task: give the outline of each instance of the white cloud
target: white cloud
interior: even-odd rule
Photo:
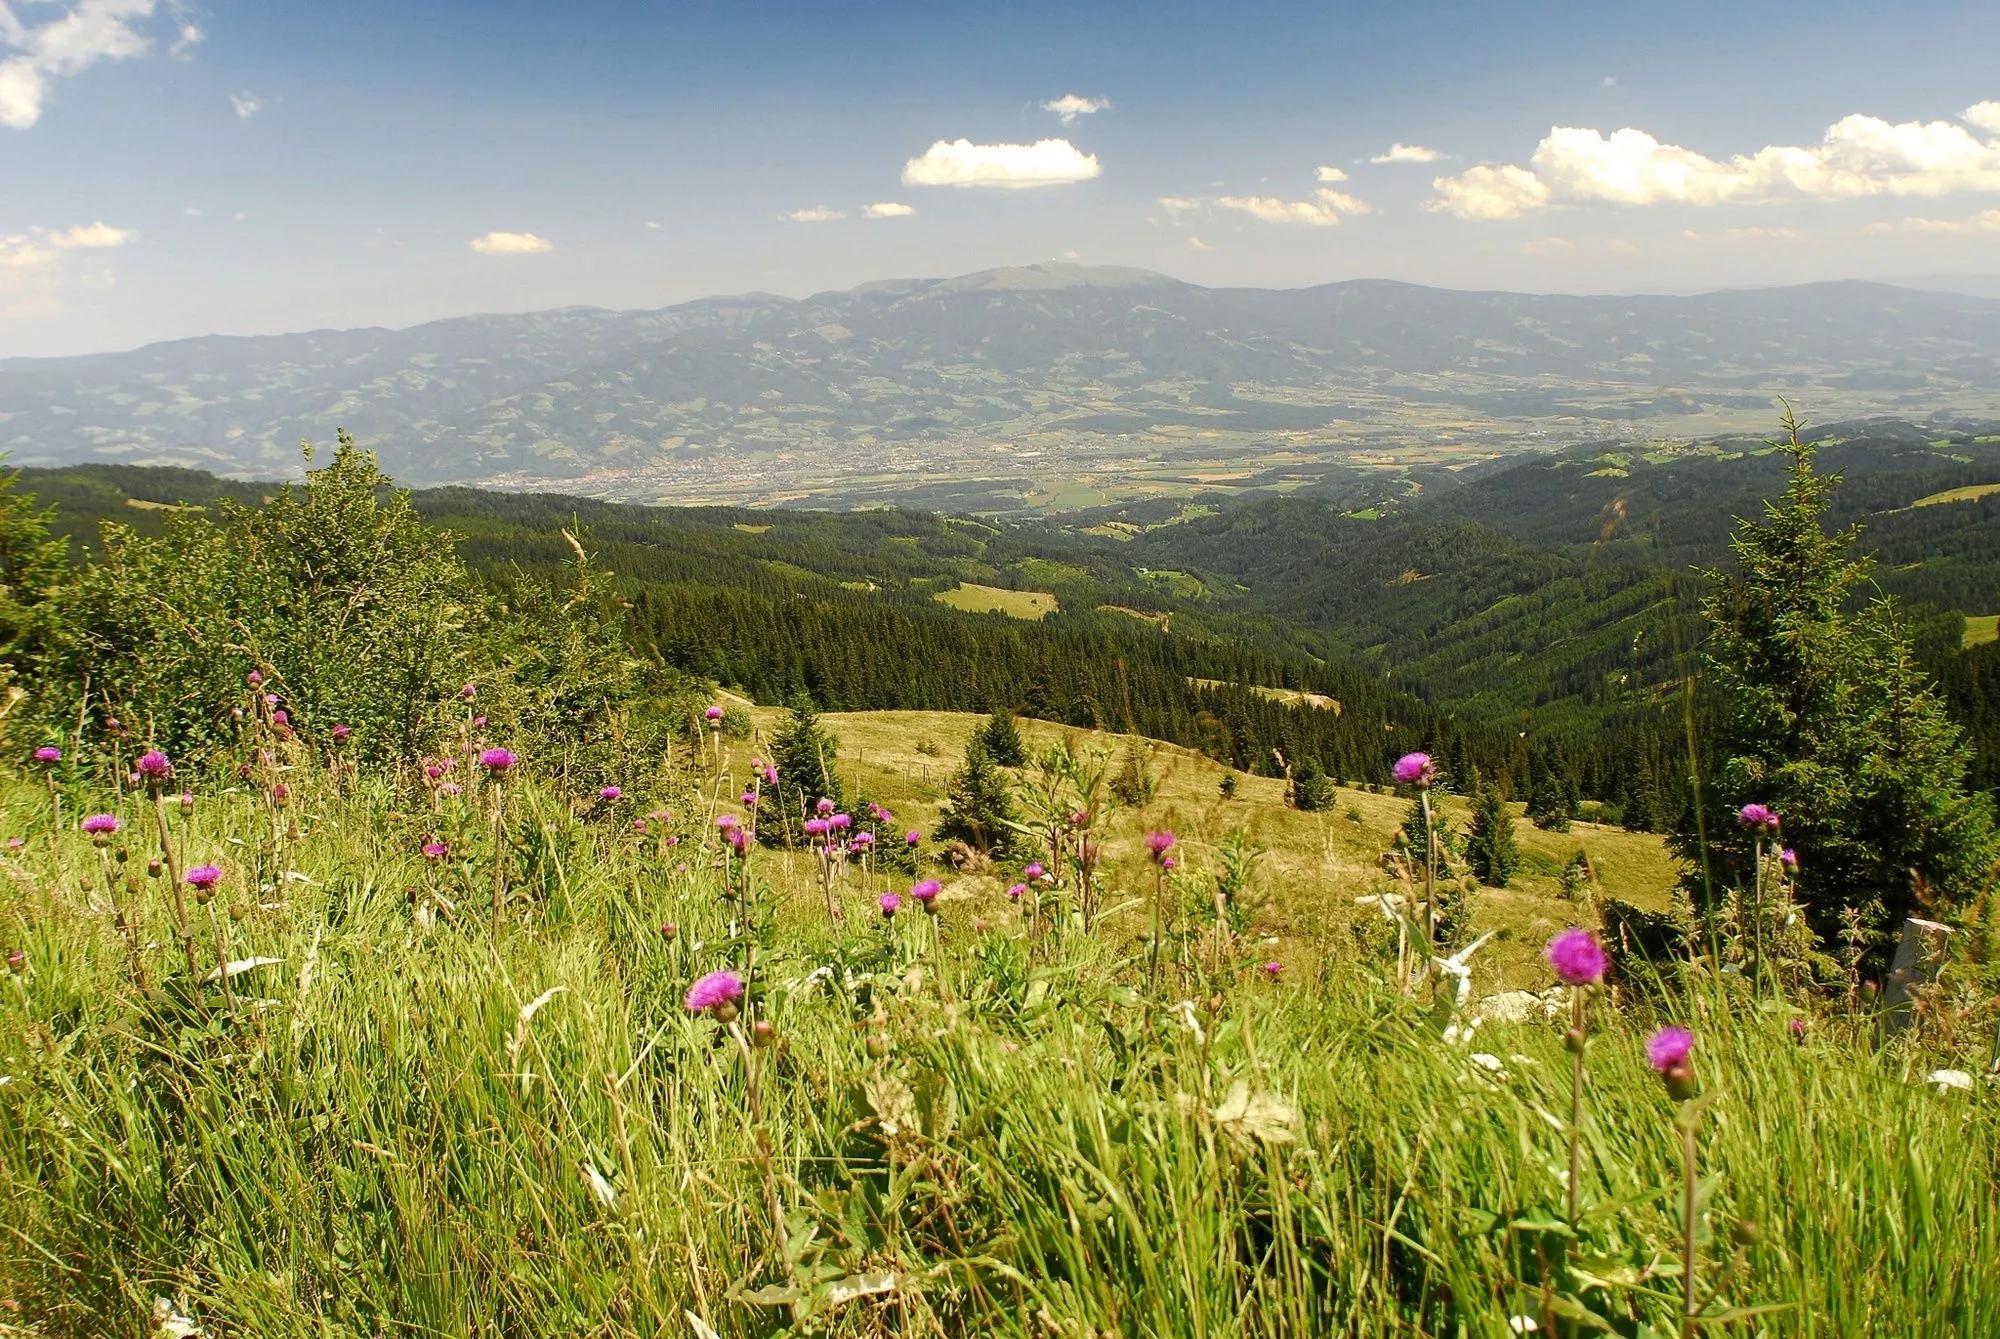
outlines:
[[[94,64],[139,56],[148,49],[148,39],[134,25],[153,16],[159,0],[73,0],[58,16],[32,26],[18,19],[3,1],[0,6],[0,50],[8,53],[0,62],[0,126],[25,130],[40,119],[51,81],[78,73]]]
[[[1322,183],[1338,183],[1348,180],[1348,174],[1337,166],[1321,165],[1316,168],[1316,180]]]
[[[1080,116],[1091,115],[1109,108],[1111,104],[1109,98],[1083,96],[1071,93],[1041,103],[1043,110],[1057,114],[1061,123],[1066,126],[1073,125]]]
[[[837,221],[846,218],[846,212],[824,206],[814,206],[791,211],[781,217],[789,221],[801,223],[813,223]]]
[[[1747,244],[1783,241],[1794,242],[1805,240],[1808,235],[1795,228],[1784,226],[1744,226],[1702,231],[1687,229],[1679,233],[1682,241],[1702,243]]]
[[[28,236],[17,235],[0,235],[0,276],[16,275],[28,271],[45,269],[54,265],[58,259],[57,253]]]
[[[1200,208],[1203,202],[1197,197],[1163,196],[1158,198],[1158,204],[1171,215],[1175,215]]]
[[[546,253],[552,249],[552,242],[533,233],[500,231],[491,231],[481,236],[471,239],[468,244],[475,252],[486,255],[520,255]]]
[[[648,220],[644,224],[645,228],[649,230],[659,230],[662,226],[658,221]]]
[[[1607,74],[1601,78],[1601,87],[1605,89],[1610,89],[1617,86],[1618,82],[1618,76]]]
[[[1531,255],[1558,255],[1575,251],[1576,244],[1568,238],[1559,236],[1550,236],[1528,240],[1520,245],[1520,249],[1523,253]]]
[[[1914,217],[1891,221],[1880,221],[1867,225],[1862,231],[1872,235],[1885,235],[1901,231],[1938,235],[1967,235],[1985,233],[2000,233],[2000,209],[1989,209],[1967,218],[1949,219]]]
[[[2000,134],[2000,101],[1986,100],[1973,105],[1962,112],[1960,119],[1988,133]]]
[[[1628,239],[1619,238],[1608,240],[1604,245],[1606,251],[1617,255],[1630,255],[1637,254],[1641,249],[1637,243]]]
[[[1203,252],[1211,251],[1213,246],[1198,236],[1190,236],[1188,240],[1190,248],[1196,251]]]
[[[169,49],[169,54],[177,58],[186,58],[193,48],[203,42],[206,36],[205,31],[196,23],[184,20],[175,39]]]
[[[1509,219],[1545,207],[1549,194],[1548,187],[1532,173],[1517,166],[1485,164],[1473,167],[1455,177],[1439,176],[1431,183],[1439,195],[1426,205],[1427,209],[1452,213],[1461,218],[1477,220]]]
[[[262,100],[253,92],[247,90],[239,94],[232,93],[227,97],[236,115],[242,119],[248,119],[262,109]]]
[[[866,217],[872,219],[884,219],[908,217],[913,215],[917,212],[914,207],[898,202],[875,202],[865,206],[863,212]]]
[[[1315,191],[1310,199],[1289,201],[1275,197],[1257,196],[1253,197],[1219,196],[1212,202],[1219,207],[1246,213],[1268,222],[1326,226],[1338,225],[1343,215],[1369,213],[1372,207],[1350,195],[1324,187]]]
[[[1027,188],[1087,181],[1102,175],[1097,156],[1081,152],[1064,139],[1044,139],[1032,144],[977,144],[962,138],[955,141],[936,141],[920,156],[906,161],[901,178],[907,185]]]
[[[1370,158],[1371,164],[1430,163],[1444,157],[1439,151],[1422,145],[1396,142],[1387,150]]]
[[[1439,193],[1432,206],[1470,218],[1507,218],[1557,203],[1607,203],[1639,207],[1667,203],[1698,207],[1795,199],[1829,200],[1877,196],[1937,196],[1955,193],[2000,191],[2000,139],[1983,139],[1951,121],[1893,123],[1858,113],[1829,125],[1816,146],[1769,146],[1722,160],[1661,140],[1630,126],[1607,135],[1593,128],[1554,126],[1536,147],[1528,167],[1484,165],[1434,183]],[[1967,110],[1966,120],[1984,129],[1984,119],[2000,120],[2000,110],[1983,103]]]
[[[65,230],[48,232],[47,239],[50,245],[64,249],[80,248],[91,249],[123,246],[137,236],[134,230],[115,227],[106,224],[100,220],[87,225],[75,225]]]

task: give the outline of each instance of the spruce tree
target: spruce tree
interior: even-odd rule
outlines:
[[[1990,876],[1999,849],[1990,798],[1967,790],[1970,751],[1918,663],[1893,600],[1859,597],[1872,565],[1851,555],[1858,527],[1828,533],[1824,522],[1839,475],[1820,475],[1789,411],[1780,448],[1791,460],[1783,497],[1764,503],[1763,519],[1741,521],[1732,540],[1736,572],[1711,572],[1702,610],[1710,628],[1705,657],[1708,685],[1722,706],[1718,774],[1707,791],[1706,844],[1733,878],[1748,881],[1753,838],[1732,820],[1735,809],[1753,800],[1773,807],[1783,820],[1783,842],[1799,854],[1798,895],[1822,938],[1835,933],[1842,910],[1880,907],[1891,926],[1918,909],[1915,885],[1926,887],[1943,909],[1966,903]],[[1693,824],[1683,823],[1675,848],[1693,864],[1704,854]]]
[[[1010,825],[1017,816],[1006,777],[995,764],[981,737],[976,735],[968,744],[961,768],[950,781],[935,834],[943,841],[960,841],[978,851],[996,856],[1005,856],[1012,847],[1016,832]]]
[[[1519,864],[1520,855],[1513,817],[1496,785],[1479,786],[1476,772],[1474,778],[1475,795],[1473,816],[1465,838],[1465,855],[1474,875],[1486,886],[1506,888]]]
[[[760,811],[757,828],[760,839],[770,843],[793,844],[802,839],[802,821],[822,797],[841,803],[843,786],[835,767],[838,741],[819,725],[818,714],[811,699],[801,694],[792,701],[790,722],[774,741],[771,760],[780,773],[775,794],[765,802],[771,807]]]
[[[1026,751],[1012,711],[996,707],[978,735],[991,762],[1002,767],[1019,767],[1026,763]]]

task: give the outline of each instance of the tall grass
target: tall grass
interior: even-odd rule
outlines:
[[[1147,993],[1147,949],[1054,922],[1032,943],[1020,914],[946,891],[938,924],[908,913],[885,923],[851,884],[832,928],[815,884],[769,886],[752,863],[750,903],[727,900],[702,832],[671,849],[514,778],[512,892],[495,942],[476,826],[442,866],[416,854],[436,819],[364,778],[295,785],[281,849],[260,796],[204,793],[184,828],[187,859],[223,863],[231,956],[277,959],[232,978],[234,1006],[185,980],[164,881],[145,877],[146,826],[126,831],[151,989],[139,990],[84,838],[36,839],[5,857],[0,938],[24,958],[0,985],[0,1247],[1,1332],[76,1337],[149,1333],[156,1300],[216,1336],[843,1334],[1094,1336],[1668,1334],[1680,1323],[1679,1155],[1671,1104],[1641,1055],[1643,1028],[1664,1012],[1696,1028],[1704,1117],[1702,1292],[1713,1308],[1780,1306],[1713,1324],[1718,1332],[1814,1335],[2000,1334],[2000,1170],[1991,1094],[1931,1091],[1921,1057],[1877,1053],[1865,1028],[1827,1017],[1794,1042],[1782,1011],[1755,1012],[1724,993],[1594,1006],[1578,1229],[1567,1221],[1569,1065],[1557,1023],[1485,1027],[1468,1046],[1341,928],[1278,981],[1245,956],[1210,975],[1198,897],[1176,920],[1159,994]],[[680,997],[701,972],[750,965],[750,1018],[772,1024],[772,1044],[742,1050]],[[17,782],[0,799],[5,832],[47,832],[48,796]],[[287,858],[258,889],[251,873],[274,848]],[[1139,884],[1106,900],[1146,907]],[[750,1117],[752,1065],[766,1121]]]

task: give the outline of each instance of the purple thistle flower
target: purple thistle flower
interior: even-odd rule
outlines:
[[[33,757],[43,763],[52,764],[60,761],[63,755],[61,749],[51,746],[44,746],[35,750]]]
[[[764,770],[764,778],[767,785],[776,786],[779,781],[779,773],[775,765],[767,765]]]
[[[480,764],[493,774],[502,774],[515,765],[518,760],[513,752],[505,748],[491,748],[482,751],[479,757]]]
[[[462,793],[462,787],[455,782],[447,782],[439,787],[439,793],[443,796],[449,798],[456,797]]]
[[[114,834],[119,830],[120,822],[116,816],[106,813],[88,816],[80,825],[83,832],[93,836]]]
[[[1807,1021],[1802,1017],[1793,1017],[1789,1023],[1789,1028],[1792,1035],[1796,1040],[1803,1040],[1807,1030]]]
[[[1742,806],[1737,815],[1737,820],[1742,826],[1764,833],[1776,833],[1780,826],[1779,816],[1766,805],[1754,802]]]
[[[747,808],[755,807],[758,801],[758,793],[754,790],[746,789],[739,797],[741,803]]]
[[[212,864],[202,864],[189,869],[183,879],[189,886],[199,889],[211,889],[222,879],[222,869]]]
[[[1545,952],[1546,959],[1560,980],[1573,987],[1592,985],[1601,981],[1608,967],[1608,958],[1594,934],[1582,928],[1570,928],[1551,938]]]
[[[421,845],[421,854],[426,858],[432,860],[440,860],[449,853],[449,847],[447,843],[437,840],[433,840]]]
[[[852,827],[852,815],[842,812],[833,814],[828,820],[830,827],[836,831],[845,831]]]
[[[725,831],[736,828],[741,822],[735,814],[724,813],[717,816],[714,823],[718,828]]]
[[[1046,872],[1044,866],[1038,861],[1028,863],[1023,871],[1024,877],[1031,882],[1043,878]]]
[[[484,730],[488,722],[487,716],[483,714],[474,716],[471,723],[473,729],[478,730]]]
[[[871,831],[864,830],[855,834],[851,843],[857,848],[873,848],[875,837]]]
[[[1161,858],[1160,863],[1161,869],[1165,872],[1170,873],[1178,868],[1178,863],[1175,858],[1170,855]]]
[[[829,829],[828,821],[821,818],[812,818],[803,821],[803,830],[805,835],[815,837],[825,836]]]
[[[1263,970],[1268,978],[1276,980],[1284,971],[1284,964],[1276,959],[1264,963]]]
[[[914,829],[910,829],[905,835],[906,845],[913,848],[919,845],[922,839],[920,832]]]
[[[815,803],[815,812],[822,816],[827,816],[833,814],[837,807],[833,799],[822,797]]]
[[[892,891],[881,895],[877,901],[882,915],[885,919],[892,918],[901,906],[901,897]]]
[[[345,724],[335,724],[330,731],[331,737],[335,743],[345,743],[350,737],[352,732],[351,727]]]
[[[1144,839],[1145,845],[1155,862],[1163,860],[1168,852],[1177,844],[1177,835],[1167,830],[1148,831]]]
[[[1670,1025],[1659,1029],[1648,1040],[1646,1046],[1648,1063],[1663,1076],[1685,1065],[1694,1046],[1694,1036],[1687,1028]]]
[[[462,687],[459,694],[462,700],[469,702],[473,700],[476,696],[476,690],[475,686],[472,682],[468,681]]]
[[[172,773],[172,766],[166,755],[158,750],[151,750],[142,754],[134,763],[134,769],[139,776],[149,783],[161,782]]]
[[[1795,850],[1789,847],[1782,850],[1778,857],[1781,865],[1787,870],[1796,871],[1799,866],[1799,859]]]
[[[599,788],[598,795],[599,800],[606,803],[614,802],[622,798],[622,789],[615,785],[609,785]]]
[[[724,716],[724,709],[719,705],[711,704],[704,711],[705,718],[712,723],[718,721]]]
[[[260,671],[253,669],[246,674],[245,679],[246,685],[253,688],[258,687],[263,681],[263,677]]]
[[[724,969],[704,975],[692,984],[685,997],[685,1006],[689,1013],[713,1012],[719,1015],[726,1007],[733,1016],[735,1004],[744,996],[744,983],[736,972]]]
[[[1023,897],[1027,890],[1025,884],[1017,883],[1010,886],[1007,890],[1007,895],[1010,900],[1018,902]]]
[[[289,723],[289,713],[281,708],[273,712],[273,718],[274,724],[281,726],[287,726]]]
[[[1430,785],[1435,778],[1436,770],[1432,758],[1425,752],[1412,752],[1398,759],[1392,769],[1392,776],[1399,785]]]
[[[910,891],[910,895],[920,903],[928,907],[937,897],[941,890],[941,884],[936,880],[924,880],[914,885]]]
[[[746,852],[749,839],[748,830],[740,826],[735,826],[727,830],[726,839],[731,847],[740,855]]]

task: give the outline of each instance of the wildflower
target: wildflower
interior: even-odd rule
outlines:
[[[720,829],[726,831],[736,828],[741,822],[735,814],[724,813],[716,816],[715,825]]]
[[[1027,890],[1025,884],[1017,883],[1008,888],[1006,894],[1011,901],[1017,902],[1023,897]]]
[[[21,849],[25,846],[25,840],[19,837],[11,837],[7,839],[6,846],[9,851],[17,851]]]
[[[779,779],[778,769],[773,765],[767,765],[764,770],[764,777],[766,784],[773,786],[777,786]]]
[[[484,730],[488,722],[488,718],[483,714],[475,716],[472,720],[471,725],[474,730]]]
[[[608,785],[600,788],[598,794],[599,800],[606,803],[612,803],[622,798],[622,789],[615,785]]]
[[[1694,1044],[1693,1034],[1681,1026],[1666,1026],[1655,1032],[1647,1041],[1647,1056],[1649,1064],[1662,1075],[1671,1097],[1676,1101],[1685,1101],[1694,1095],[1693,1073],[1689,1060]]]
[[[913,848],[919,845],[922,839],[920,831],[913,829],[905,833],[905,841],[907,846]]]
[[[1572,928],[1557,934],[1549,943],[1545,952],[1546,959],[1560,980],[1573,987],[1593,985],[1601,981],[1608,967],[1608,958],[1594,934],[1584,929]]]
[[[735,826],[727,830],[726,839],[730,845],[738,854],[746,853],[749,838],[747,829],[740,826]]]
[[[757,802],[757,791],[746,789],[739,797],[740,802],[747,808],[754,807]]]
[[[421,853],[426,859],[435,861],[444,858],[449,852],[449,845],[442,841],[434,839],[423,844],[421,848]]]
[[[1796,851],[1792,848],[1787,847],[1780,852],[1778,858],[1782,867],[1789,871],[1796,872],[1799,866],[1799,861]]]
[[[1144,839],[1146,847],[1156,862],[1163,862],[1168,852],[1177,844],[1177,835],[1167,830],[1155,830],[1147,833]]]
[[[927,911],[934,911],[934,902],[941,890],[941,884],[936,880],[924,880],[911,887],[910,894]]]
[[[263,677],[260,671],[253,669],[246,674],[245,681],[248,686],[254,688],[260,685],[263,681]]]
[[[212,864],[202,864],[189,869],[184,876],[184,881],[190,886],[198,890],[211,890],[222,878],[222,869]]]
[[[815,810],[821,817],[832,815],[838,807],[832,799],[822,796],[815,804]]]
[[[854,847],[863,850],[872,848],[875,838],[871,831],[864,830],[855,834],[851,840]]]
[[[424,773],[427,779],[434,783],[440,780],[444,776],[445,769],[440,763],[430,763],[425,766]]]
[[[846,813],[834,813],[828,820],[830,828],[836,831],[843,831],[849,829],[852,825],[852,816]]]
[[[283,709],[279,709],[273,712],[273,723],[281,727],[289,725],[289,717],[288,712]]]
[[[1759,832],[1768,834],[1778,832],[1780,825],[1779,816],[1766,805],[1752,802],[1743,806],[1738,810],[1737,819],[1740,825]]]
[[[52,764],[60,761],[63,755],[61,749],[49,745],[36,749],[33,756],[36,760],[48,764]]]
[[[1436,768],[1429,754],[1421,752],[1413,752],[1398,759],[1392,768],[1392,776],[1399,785],[1430,785],[1436,777]]]
[[[1023,871],[1024,877],[1031,882],[1042,879],[1046,872],[1045,867],[1037,860],[1028,864]]]
[[[1791,1034],[1795,1040],[1803,1042],[1807,1031],[1807,1021],[1802,1017],[1793,1017],[1788,1024]]]
[[[1174,857],[1170,856],[1165,856],[1160,861],[1160,867],[1163,872],[1170,873],[1174,871],[1177,867],[1178,863]]]
[[[517,757],[513,752],[504,748],[490,748],[481,752],[479,759],[480,764],[493,774],[503,774],[517,763]]]
[[[1268,978],[1275,980],[1281,975],[1284,969],[1283,963],[1277,960],[1271,960],[1264,963],[1263,970]]]
[[[881,895],[878,901],[882,916],[886,919],[893,917],[901,905],[901,898],[897,893],[889,892]]]
[[[111,814],[105,813],[90,816],[84,819],[80,825],[83,832],[94,837],[102,836],[106,837],[117,832],[120,827],[119,819]]]
[[[134,765],[134,770],[145,783],[156,786],[164,781],[172,772],[172,766],[167,756],[158,750],[150,750],[139,756]]]
[[[711,704],[704,711],[705,718],[711,722],[719,722],[724,714],[723,708],[719,705]]]
[[[462,685],[460,692],[460,696],[462,700],[469,702],[475,699],[476,693],[475,685],[469,681]]]
[[[462,787],[456,783],[448,782],[439,787],[439,794],[447,798],[454,798],[462,793]]]
[[[342,724],[337,724],[332,727],[330,734],[333,741],[337,744],[346,742],[350,738],[352,731],[348,725]]]
[[[735,971],[725,969],[707,974],[692,984],[685,997],[685,1007],[691,1013],[711,1012],[719,1021],[727,1023],[736,1017],[736,1003],[744,997],[744,982]]]
[[[642,817],[634,817],[631,821],[631,830],[635,832],[642,833],[647,830],[647,821]]]
[[[665,922],[659,927],[662,938],[670,942],[677,938],[678,932],[678,925],[673,922]]]
[[[825,836],[829,829],[826,819],[814,818],[803,821],[803,831],[805,835],[813,837]]]

